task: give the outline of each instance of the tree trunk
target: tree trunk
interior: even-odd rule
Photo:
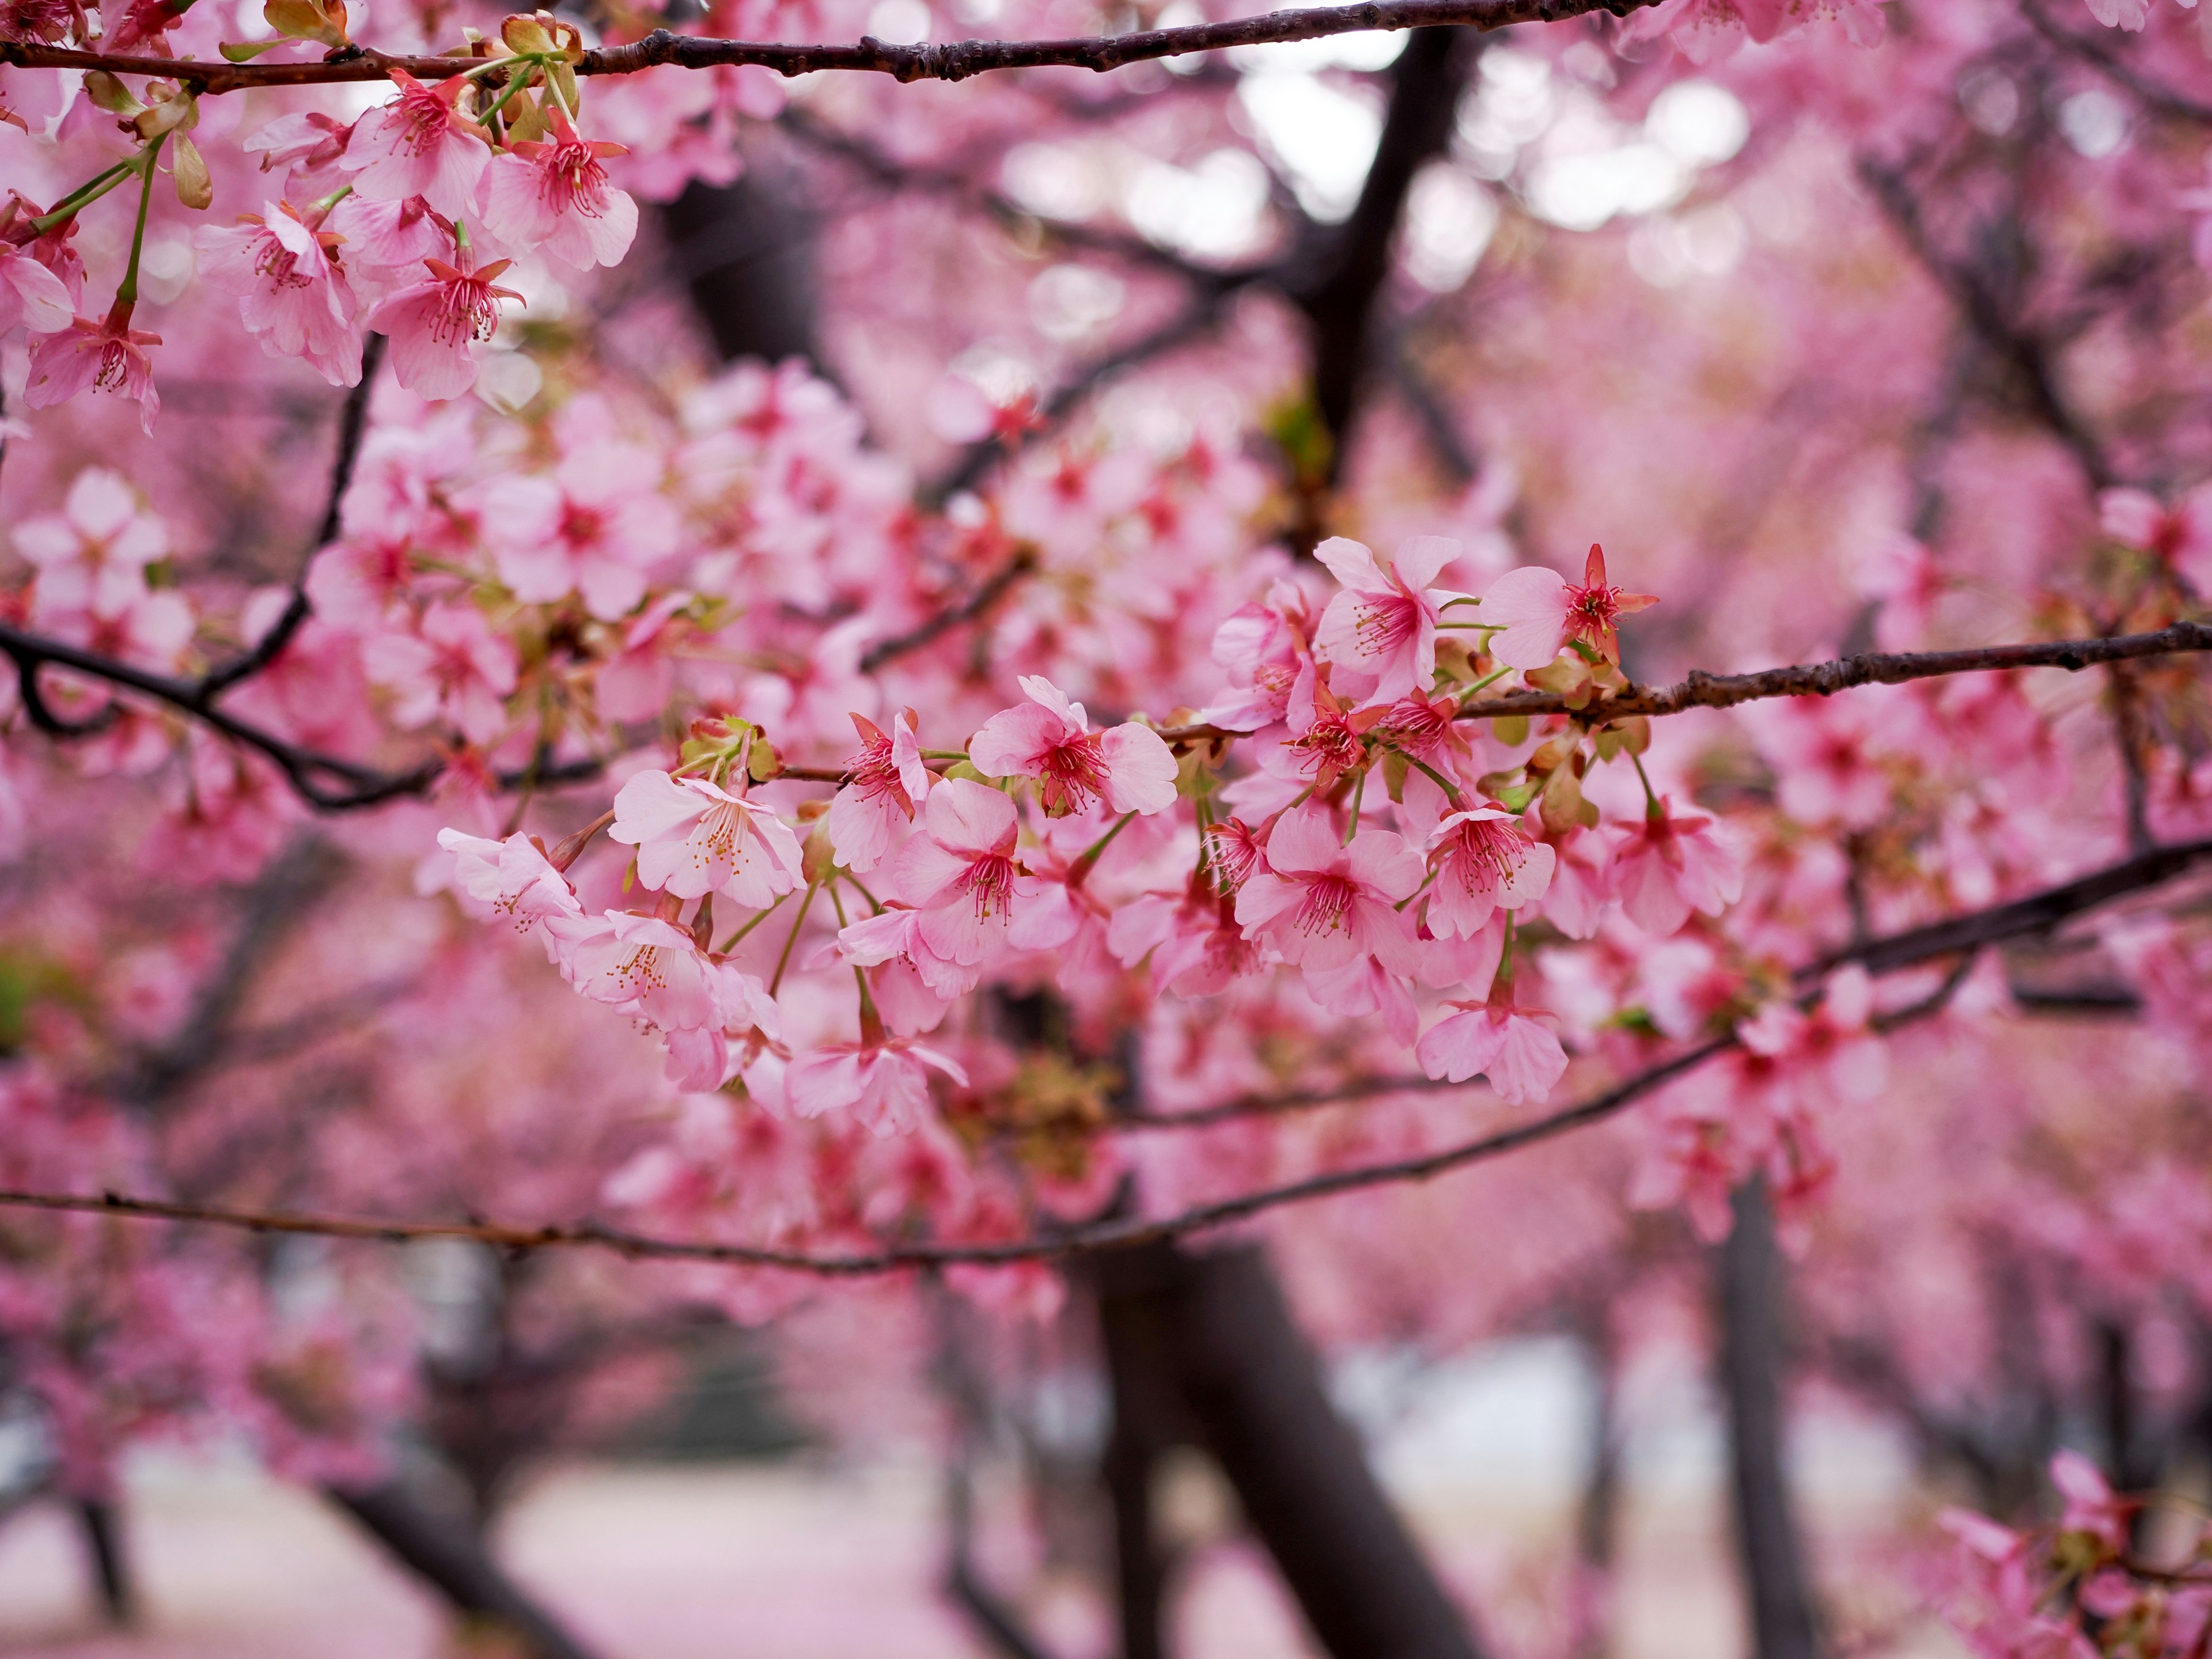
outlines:
[[[1593,1395],[1589,1427],[1591,1447],[1590,1462],[1577,1517],[1577,1566],[1583,1580],[1577,1589],[1577,1651],[1583,1659],[1597,1659],[1610,1650],[1610,1585],[1618,1549],[1621,1483],[1621,1451],[1617,1407],[1616,1354],[1600,1312],[1587,1346],[1593,1375]]]
[[[1292,296],[1310,321],[1313,337],[1314,393],[1316,413],[1333,440],[1328,480],[1338,483],[1349,452],[1350,431],[1372,362],[1382,320],[1376,313],[1391,267],[1395,236],[1412,182],[1424,165],[1447,152],[1459,97],[1481,45],[1478,32],[1451,26],[1413,29],[1393,70],[1391,94],[1376,155],[1352,215],[1343,226],[1329,234],[1319,279]]]
[[[826,374],[819,352],[814,251],[815,225],[799,202],[796,185],[771,163],[763,162],[724,187],[694,183],[662,211],[673,264],[687,286],[695,307],[725,362],[750,356],[775,362],[797,356]]]
[[[1782,1391],[1781,1267],[1771,1207],[1763,1181],[1754,1179],[1735,1193],[1733,1230],[1717,1255],[1722,1336],[1721,1376],[1729,1437],[1735,1522],[1755,1659],[1817,1659],[1819,1650],[1815,1612],[1785,1476]]]
[[[114,1626],[128,1626],[136,1620],[137,1606],[116,1506],[104,1500],[85,1499],[77,1502],[76,1510],[103,1617]]]
[[[396,1477],[372,1487],[360,1489],[324,1488],[328,1498],[381,1542],[396,1559],[427,1582],[464,1613],[491,1624],[519,1638],[532,1659],[595,1659],[593,1656],[506,1574],[475,1531],[423,1504]]]
[[[1252,1246],[1191,1254],[1164,1242],[1108,1257],[1099,1269],[1103,1302],[1129,1304],[1109,1316],[1149,1322],[1182,1408],[1239,1498],[1247,1522],[1269,1551],[1319,1644],[1335,1659],[1477,1659],[1479,1651],[1466,1625],[1376,1482],[1358,1439],[1327,1400],[1316,1357],[1292,1320],[1261,1251]]]

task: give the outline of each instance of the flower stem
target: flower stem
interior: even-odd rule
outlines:
[[[1138,813],[1133,811],[1123,815],[1070,866],[1067,882],[1070,886],[1079,884],[1087,876],[1104,851]]]
[[[536,60],[532,59],[524,63],[520,71],[513,76],[490,106],[477,116],[478,122],[488,126],[498,117],[507,103],[532,82],[537,66]]]
[[[42,236],[112,189],[136,168],[137,157],[117,163],[95,176],[55,205],[52,210],[30,222],[31,228]]]
[[[1470,685],[1461,696],[1462,703],[1514,672],[1510,666],[1499,668]]]
[[[1391,751],[1398,754],[1441,787],[1451,805],[1455,809],[1462,807],[1464,798],[1458,787],[1432,767],[1410,753],[1394,745]]]
[[[726,955],[738,943],[776,910],[789,895],[780,896],[768,908],[761,911],[742,926],[726,941],[716,954]]]
[[[858,988],[863,1033],[881,1027],[880,1014],[873,1001],[863,968],[855,963],[851,969]],[[837,883],[834,878],[829,884],[828,890],[841,931],[848,925],[848,919],[837,890]],[[878,904],[876,908],[879,914],[881,908]],[[871,896],[870,903],[875,903]]]
[[[134,306],[138,297],[138,280],[144,235],[148,222],[156,159],[167,134],[158,135],[143,151],[137,163],[143,177],[143,187],[126,270],[116,297],[117,306]]]
[[[1348,846],[1355,836],[1358,830],[1367,773],[1363,769],[1357,779],[1351,805],[1349,819],[1342,844]]]
[[[1632,750],[1629,755],[1646,797],[1648,817],[1656,818],[1663,816],[1664,810],[1652,787],[1643,766],[1639,757]]]
[[[769,994],[772,998],[777,992],[813,898],[818,889],[818,884],[809,883],[796,914],[793,926],[780,955],[776,968],[769,987]]]

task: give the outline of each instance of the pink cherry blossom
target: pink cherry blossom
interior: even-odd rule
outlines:
[[[1455,811],[1439,822],[1425,843],[1435,878],[1429,890],[1426,910],[1430,926],[1440,935],[1473,938],[1498,909],[1516,910],[1544,896],[1552,881],[1556,856],[1549,845],[1528,840],[1514,815],[1498,808],[1482,807]]]
[[[782,1025],[778,1005],[758,978],[728,962],[711,963],[715,1012],[708,1020],[696,1027],[664,1029],[661,1035],[668,1054],[667,1077],[678,1089],[714,1091],[741,1074],[759,1077],[762,1057],[777,1049]]]
[[[878,1137],[886,1137],[918,1129],[927,1120],[930,1104],[928,1074],[933,1070],[963,1088],[968,1076],[957,1063],[935,1049],[896,1036],[873,1043],[837,1044],[814,1051],[793,1064],[786,1077],[786,1090],[793,1111],[809,1119],[833,1112],[844,1112]]]
[[[483,499],[483,520],[502,580],[526,603],[552,603],[578,592],[593,617],[613,622],[635,611],[647,594],[648,569],[675,552],[682,522],[669,501],[654,489],[659,482],[654,457],[635,446],[602,441],[577,447],[565,456],[554,476],[507,476],[496,480]]]
[[[142,430],[149,434],[161,405],[146,347],[161,344],[161,336],[131,329],[133,305],[118,301],[100,321],[77,315],[61,331],[39,336],[32,344],[29,376],[24,389],[24,404],[34,410],[55,406],[88,389],[113,392],[139,404]]]
[[[33,596],[33,617],[46,626],[60,613],[85,611],[103,621],[115,620],[147,595],[146,568],[173,552],[168,530],[161,519],[143,510],[137,493],[121,474],[94,466],[80,472],[72,483],[62,513],[29,517],[13,527],[12,540],[15,552],[38,568],[38,583]]]
[[[889,851],[893,835],[913,819],[917,804],[926,799],[932,779],[919,754],[916,713],[906,708],[893,719],[890,734],[856,713],[850,717],[861,738],[862,749],[846,763],[848,782],[833,796],[827,817],[828,831],[840,863],[857,873],[866,873],[879,864]]]
[[[1009,928],[1018,908],[1035,896],[1035,885],[1016,860],[1017,817],[1013,804],[1006,795],[969,779],[941,781],[929,791],[921,833],[904,843],[893,864],[900,892],[919,911],[918,934],[932,953],[963,966],[972,965],[1009,947]]]
[[[242,322],[270,356],[303,356],[331,384],[351,386],[360,380],[362,337],[355,316],[356,301],[344,275],[332,261],[323,235],[305,224],[288,204],[270,202],[261,216],[244,215],[234,227],[204,226],[194,235],[201,273],[214,285],[240,296]]]
[[[981,979],[979,964],[961,964],[933,951],[921,933],[921,912],[895,902],[876,915],[859,920],[840,929],[834,952],[843,960],[874,970],[870,975],[880,1012],[888,1028],[901,1035],[914,1035],[935,1028],[951,1001],[975,988]]]
[[[2085,1533],[2113,1553],[2124,1553],[2130,1548],[2132,1519],[2140,1504],[2118,1497],[2098,1466],[2077,1452],[2062,1449],[2051,1458],[2048,1475],[2065,1505],[2059,1524],[2062,1530]]]
[[[724,1012],[714,968],[701,952],[689,933],[665,921],[627,913],[610,912],[598,915],[550,916],[542,924],[552,936],[562,971],[580,993],[670,1031],[693,1030],[717,1024]]]
[[[513,643],[493,629],[482,612],[471,605],[445,603],[428,606],[413,632],[387,632],[373,635],[363,645],[363,665],[371,680],[397,694],[392,717],[403,728],[416,728],[445,718],[471,743],[488,745],[504,731],[507,720],[504,700],[517,685],[517,665]]]
[[[517,932],[526,932],[552,916],[580,916],[582,909],[567,878],[550,862],[541,845],[532,837],[519,832],[495,842],[447,827],[439,831],[438,844],[454,857],[454,881],[474,912],[484,916],[503,915],[512,920]]]
[[[351,137],[352,125],[324,112],[313,111],[278,116],[240,144],[242,154],[260,155],[261,171],[285,170],[284,193],[292,199],[309,203],[332,193],[344,180],[343,158]]]
[[[1112,812],[1155,813],[1175,802],[1177,768],[1173,754],[1155,732],[1133,720],[1098,733],[1090,727],[1083,704],[1071,702],[1047,678],[1024,675],[1018,684],[1031,702],[996,714],[976,732],[968,746],[970,763],[986,775],[1038,777],[1041,801],[1050,816],[1084,811],[1101,802]]]
[[[2147,491],[2126,488],[2105,490],[2098,498],[2101,526],[2106,533],[2125,544],[2148,553],[2175,568],[2200,594],[2212,591],[2212,486],[2200,486],[2185,495],[2170,508]]]
[[[1235,914],[1247,937],[1269,945],[1286,961],[1318,970],[1339,969],[1371,954],[1393,973],[1413,973],[1419,960],[1408,921],[1395,906],[1420,888],[1423,860],[1395,832],[1364,829],[1346,846],[1334,830],[1327,811],[1311,805],[1284,816],[1266,843],[1267,869],[1249,875],[1238,892]]]
[[[339,166],[353,174],[354,189],[370,200],[398,200],[418,196],[445,217],[456,220],[472,209],[477,184],[491,155],[480,128],[458,112],[458,102],[469,84],[456,75],[429,87],[396,68],[391,76],[399,96],[357,121]]]
[[[1285,719],[1297,680],[1313,669],[1305,633],[1310,624],[1304,595],[1294,584],[1278,580],[1272,587],[1267,603],[1244,605],[1228,617],[1216,629],[1212,646],[1212,659],[1228,672],[1233,690],[1200,712],[1198,720],[1231,731],[1251,732]]]
[[[619,264],[635,236],[639,214],[631,197],[609,185],[604,160],[629,153],[623,144],[581,140],[564,113],[556,107],[548,113],[555,138],[550,142],[520,141],[491,160],[483,171],[480,190],[485,227],[509,246],[535,248],[579,269]]]
[[[1460,544],[1442,537],[1419,537],[1402,545],[1386,570],[1366,546],[1342,537],[1325,539],[1313,554],[1344,586],[1323,611],[1316,641],[1336,667],[1373,678],[1367,703],[1389,703],[1409,693],[1427,690],[1435,671],[1437,632],[1443,605],[1459,595],[1429,586],[1439,571],[1460,556]]]
[[[76,310],[70,295],[59,278],[35,258],[28,246],[6,240],[7,218],[0,214],[0,338],[4,338],[20,326],[34,335],[69,329]],[[15,204],[11,203],[7,214],[13,213]]]
[[[1108,945],[1115,960],[1132,969],[1149,957],[1153,985],[1191,998],[1217,994],[1255,966],[1257,952],[1236,921],[1233,896],[1215,892],[1201,876],[1195,876],[1182,895],[1146,894],[1115,908],[1108,928]]]
[[[1534,1011],[1485,1003],[1455,1002],[1447,1005],[1458,1011],[1440,1021],[1420,1036],[1416,1053],[1425,1073],[1432,1079],[1459,1083],[1482,1073],[1500,1097],[1516,1104],[1545,1099],[1567,1068],[1567,1057],[1559,1042]]]
[[[804,882],[802,853],[796,836],[775,814],[701,777],[677,778],[664,771],[645,769],[632,775],[616,796],[610,839],[637,848],[638,879],[646,886],[688,899],[718,891],[747,909],[763,909]]]
[[[390,337],[392,365],[401,385],[433,402],[459,396],[476,381],[477,346],[490,338],[497,328],[499,300],[522,298],[517,291],[496,286],[492,281],[512,263],[501,258],[478,268],[466,249],[458,249],[453,264],[434,257],[422,260],[430,276],[389,295],[364,319],[364,326]]]
[[[1518,670],[1533,671],[1547,666],[1571,641],[1578,641],[1603,660],[1619,663],[1616,617],[1640,611],[1656,602],[1653,596],[1627,593],[1608,584],[1602,550],[1594,544],[1588,556],[1583,586],[1575,586],[1548,568],[1528,565],[1499,576],[1483,596],[1479,620],[1504,630],[1490,637],[1488,652],[1498,663]]]
[[[1613,848],[1614,887],[1629,917],[1650,934],[1664,936],[1678,931],[1692,911],[1715,916],[1741,896],[1744,879],[1741,863],[1723,841],[1713,818],[1699,812],[1675,814],[1663,798],[1639,821],[1622,830]]]

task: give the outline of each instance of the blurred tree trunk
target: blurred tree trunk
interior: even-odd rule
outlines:
[[[1471,1633],[1375,1479],[1358,1437],[1327,1400],[1316,1357],[1294,1323],[1261,1252],[1247,1246],[1196,1254],[1164,1242],[1115,1254],[1098,1265],[1102,1316],[1124,1363],[1115,1370],[1119,1408],[1124,1376],[1137,1377],[1142,1411],[1165,1389],[1238,1496],[1247,1523],[1269,1551],[1318,1644],[1334,1659],[1478,1659]],[[1143,1653],[1136,1643],[1158,1638],[1139,1631],[1127,1650]]]
[[[1734,1517],[1755,1659],[1818,1659],[1819,1644],[1814,1601],[1789,1491],[1785,1465],[1781,1310],[1783,1279],[1772,1212],[1764,1181],[1757,1178],[1739,1188],[1734,1199],[1734,1226],[1716,1258],[1722,1341],[1721,1378],[1729,1440]]]
[[[750,356],[775,362],[797,356],[827,377],[830,373],[821,355],[814,249],[817,225],[803,205],[799,183],[772,161],[763,158],[727,186],[693,184],[661,211],[672,261],[724,362]]]
[[[376,1486],[364,1488],[325,1487],[326,1496],[381,1543],[398,1561],[436,1589],[453,1607],[518,1639],[532,1659],[595,1659],[594,1656],[510,1578],[491,1556],[480,1533],[459,1520],[445,1515],[409,1489],[403,1479],[394,1476]]]
[[[76,1507],[102,1614],[112,1626],[128,1626],[136,1620],[137,1600],[121,1533],[118,1511],[112,1502],[83,1498]]]
[[[1385,331],[1379,306],[1390,272],[1395,237],[1413,180],[1423,167],[1448,151],[1460,95],[1481,48],[1481,36],[1474,29],[1432,26],[1413,30],[1393,69],[1390,97],[1376,154],[1352,215],[1340,228],[1313,232],[1321,243],[1313,277],[1290,295],[1308,320],[1311,334],[1315,409],[1331,441],[1328,483],[1340,483],[1353,422],[1375,363],[1377,343]]]
[[[1585,1582],[1577,1589],[1583,1602],[1577,1614],[1588,1620],[1579,1636],[1580,1659],[1596,1659],[1610,1650],[1610,1584],[1618,1552],[1621,1485],[1621,1453],[1616,1375],[1618,1355],[1602,1308],[1594,1313],[1585,1336],[1586,1356],[1592,1370],[1593,1389],[1589,1421],[1590,1461],[1577,1516],[1577,1565]]]

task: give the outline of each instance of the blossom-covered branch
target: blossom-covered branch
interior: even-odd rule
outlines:
[[[118,1216],[387,1243],[430,1237],[462,1237],[504,1249],[597,1248],[632,1257],[780,1269],[830,1277],[856,1277],[937,1266],[1000,1266],[1086,1255],[1209,1231],[1281,1207],[1385,1185],[1425,1181],[1597,1124],[1745,1042],[1740,1030],[1697,1043],[1571,1107],[1424,1155],[1331,1170],[1154,1218],[1109,1218],[1011,1241],[909,1244],[841,1255],[650,1236],[596,1221],[535,1225],[478,1221],[380,1220],[182,1202],[114,1193],[79,1194],[0,1189],[0,1207]],[[2136,859],[2039,893],[1940,925],[1864,943],[1829,958],[1822,968],[1856,962],[1877,973],[1893,972],[2044,932],[2093,907],[2159,885],[2212,856],[2212,839]],[[1940,1012],[1965,978],[1962,961],[1934,994],[1878,1020],[1886,1032]]]
[[[880,73],[901,81],[957,81],[996,70],[1069,67],[1103,73],[1131,64],[1260,45],[1295,42],[1356,32],[1456,25],[1489,31],[1524,23],[1560,21],[1596,12],[1624,17],[1656,0],[1370,0],[1370,3],[1275,11],[1255,17],[1109,35],[1033,40],[967,40],[902,46],[866,36],[854,44],[784,44],[723,40],[657,29],[636,42],[587,50],[574,65],[579,76],[622,75],[663,65],[697,70],[756,64],[789,76],[826,70]],[[256,86],[293,86],[390,79],[395,69],[423,82],[459,75],[471,67],[469,59],[432,55],[392,56],[359,48],[342,50],[322,62],[276,64],[172,60],[146,56],[70,50],[33,42],[0,41],[0,64],[154,76],[179,81],[209,96]]]

